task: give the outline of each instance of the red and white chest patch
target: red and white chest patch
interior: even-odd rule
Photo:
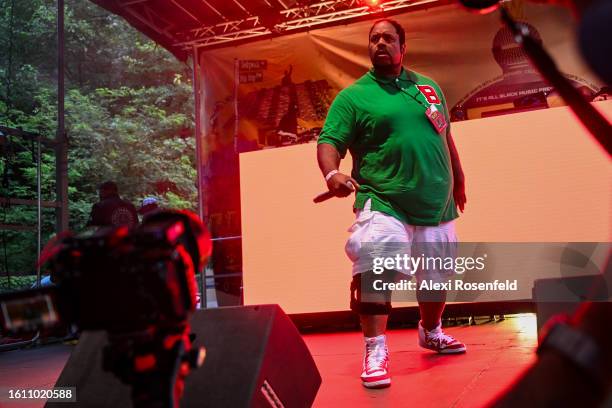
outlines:
[[[435,89],[432,86],[428,85],[416,85],[418,89],[421,93],[426,99],[428,103],[433,104],[441,104],[441,100],[437,94]]]

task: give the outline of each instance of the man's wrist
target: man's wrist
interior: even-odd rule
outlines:
[[[329,171],[325,176],[325,180],[326,182],[330,180],[334,175],[339,173],[340,172],[336,169]]]

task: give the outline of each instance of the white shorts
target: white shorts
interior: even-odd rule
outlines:
[[[372,260],[374,257],[395,258],[398,254],[402,256],[428,258],[440,258],[455,257],[457,240],[454,221],[445,222],[435,226],[416,226],[404,223],[396,218],[384,213],[371,210],[371,200],[368,200],[363,209],[357,212],[356,219],[348,231],[352,232],[345,246],[346,253],[353,264],[352,271],[353,275],[373,270],[373,264]],[[436,281],[442,281],[453,275],[453,271],[438,268],[439,264],[433,261],[426,268],[406,269],[392,269],[408,275],[415,275],[419,281],[426,279],[432,279]]]

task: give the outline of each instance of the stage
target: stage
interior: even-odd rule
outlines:
[[[369,407],[415,406],[422,407],[481,407],[508,384],[534,360],[534,350],[537,343],[535,314],[509,315],[504,320],[495,323],[480,319],[477,325],[449,327],[445,330],[465,343],[469,351],[463,355],[440,355],[419,348],[416,343],[416,329],[397,329],[388,331],[388,342],[390,349],[390,368],[393,380],[391,388],[380,390],[367,390],[361,386],[359,378],[363,348],[362,335],[357,331],[347,332],[307,334],[303,335],[321,374],[323,381],[315,401],[314,407],[348,406],[352,408]],[[38,348],[0,353],[0,389],[4,392],[10,388],[48,388],[53,386],[73,347],[66,345],[51,345]],[[1,407],[43,407],[43,401],[30,401],[25,403],[7,402],[3,395],[0,403]]]
[[[448,328],[444,330],[464,342],[468,348],[468,353],[461,355],[441,355],[419,348],[416,343],[416,329],[388,330],[388,343],[390,350],[390,370],[392,377],[392,387],[380,390],[368,390],[362,387],[359,379],[363,344],[362,335],[357,332],[308,335],[304,337],[322,375],[323,381],[315,402],[316,407],[344,406],[359,407],[391,407],[398,406],[439,407],[481,407],[507,385],[534,360],[537,341],[535,316],[530,314],[510,316],[499,322],[481,322],[474,326],[460,326]]]

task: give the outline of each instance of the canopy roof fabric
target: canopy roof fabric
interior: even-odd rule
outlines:
[[[228,46],[269,37],[289,34],[339,23],[345,24],[355,20],[379,17],[406,11],[410,8],[421,8],[451,3],[451,0],[369,0],[378,2],[376,7],[368,7],[363,0],[155,0],[90,0],[100,6],[124,18],[134,27],[170,51],[181,60],[185,60],[194,47],[205,48]]]

